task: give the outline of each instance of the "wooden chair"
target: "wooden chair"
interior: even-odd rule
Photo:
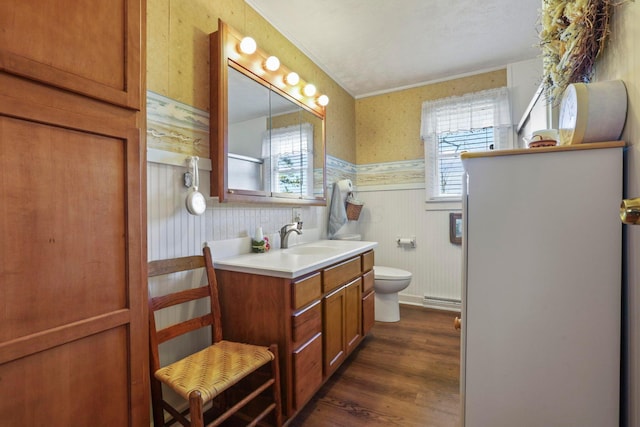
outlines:
[[[150,352],[150,376],[154,426],[167,426],[178,422],[184,426],[202,427],[207,420],[207,426],[218,426],[233,416],[239,416],[241,408],[248,409],[247,403],[252,402],[253,413],[259,412],[253,419],[245,414],[241,415],[244,421],[251,421],[248,425],[255,425],[272,412],[274,425],[280,427],[282,422],[277,344],[266,347],[239,343],[223,340],[217,283],[209,247],[204,247],[203,256],[194,256],[148,262],[148,276],[153,277],[183,271],[205,268],[208,284],[197,288],[149,298]],[[161,368],[159,360],[159,344],[206,326],[211,326],[211,345],[204,349]],[[209,297],[210,309],[206,315],[186,320],[157,331],[155,313],[161,309]],[[163,384],[188,401],[189,408],[181,411],[167,402],[163,396]],[[238,386],[239,381],[243,386],[241,397],[230,402],[231,390]],[[249,393],[244,388],[247,381],[255,387]],[[164,410],[172,417],[165,423]],[[265,394],[272,395],[267,402],[263,402]],[[264,369],[269,373],[265,382]],[[258,409],[253,408],[255,402],[260,404]],[[211,408],[203,410],[212,401]],[[251,375],[255,380],[245,380]],[[266,368],[267,363],[271,365],[270,370]],[[210,417],[216,417],[212,422]]]

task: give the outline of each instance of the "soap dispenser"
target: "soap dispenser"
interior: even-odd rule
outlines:
[[[269,252],[270,246],[268,237],[264,236],[263,232],[262,227],[257,227],[252,240],[252,252],[260,253]]]

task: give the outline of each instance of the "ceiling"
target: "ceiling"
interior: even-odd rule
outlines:
[[[537,29],[541,0],[283,0],[244,0],[251,6],[348,92],[356,98],[419,84],[502,67],[508,64],[539,56]]]

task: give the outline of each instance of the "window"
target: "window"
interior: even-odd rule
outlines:
[[[313,154],[312,150],[313,144],[313,125],[309,123],[280,128],[272,129],[270,133],[270,169],[271,173],[269,177],[272,184],[272,192],[283,193],[311,194],[313,190]]]
[[[503,149],[512,148],[512,138],[510,112],[507,88],[502,88],[469,94],[462,96],[424,102],[422,108],[422,119],[421,136],[425,145],[425,170],[427,194],[427,200],[457,200],[461,198],[463,169],[460,154],[464,151],[486,151],[494,148]]]

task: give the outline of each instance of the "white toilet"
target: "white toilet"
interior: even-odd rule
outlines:
[[[400,321],[398,293],[408,287],[411,281],[412,274],[406,270],[376,265],[374,269],[375,310],[375,320],[383,322],[395,322]],[[361,240],[361,234],[344,234],[333,236],[333,240]]]

